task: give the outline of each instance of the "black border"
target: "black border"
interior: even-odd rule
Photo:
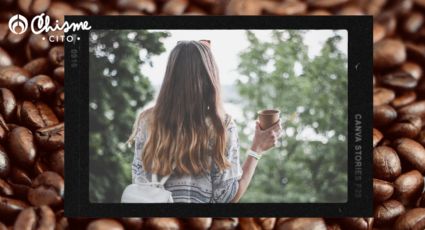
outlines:
[[[349,154],[348,161],[348,201],[344,203],[249,203],[227,204],[185,204],[181,203],[165,204],[131,204],[109,203],[89,203],[88,166],[89,162],[88,149],[88,100],[89,96],[88,73],[88,37],[89,31],[78,31],[65,34],[80,37],[81,41],[65,42],[65,91],[66,95],[65,106],[66,137],[65,148],[66,152],[65,159],[65,215],[76,217],[124,217],[128,216],[151,217],[273,217],[281,216],[296,217],[358,217],[373,216],[372,181],[372,34],[372,16],[210,16],[66,16],[66,21],[71,22],[87,21],[93,29],[252,29],[343,29],[348,31],[348,147]],[[362,150],[360,162],[362,166],[361,171],[362,177],[360,181],[355,181],[355,171],[354,152],[360,146]],[[361,114],[361,126],[362,140],[358,143],[354,143],[355,118],[356,114]],[[360,197],[356,196],[355,188],[360,188]]]

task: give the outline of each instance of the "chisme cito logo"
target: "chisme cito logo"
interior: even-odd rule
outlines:
[[[30,27],[33,34],[38,34],[47,33],[51,31],[62,31],[65,33],[69,31],[73,31],[74,32],[80,30],[90,30],[91,28],[87,21],[84,21],[76,23],[69,23],[65,21],[63,24],[59,24],[59,19],[52,23],[49,16],[43,13],[31,19]],[[26,17],[20,14],[16,14],[10,18],[8,25],[11,32],[15,34],[21,34],[25,33],[28,29],[28,21]],[[47,39],[51,42],[65,42],[63,41],[71,42],[75,42],[75,40],[80,40],[80,38],[76,36],[68,35],[70,36],[60,35],[47,35],[41,39]]]

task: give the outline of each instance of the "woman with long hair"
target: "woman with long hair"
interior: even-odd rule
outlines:
[[[153,174],[160,176],[170,176],[164,185],[165,189],[171,192],[174,202],[197,203],[215,203],[238,202],[247,189],[255,170],[259,157],[267,150],[274,146],[281,134],[281,128],[280,121],[267,130],[261,130],[257,120],[254,139],[250,150],[253,154],[249,155],[241,168],[237,127],[234,121],[224,110],[220,93],[221,89],[218,70],[217,66],[208,43],[204,41],[180,41],[171,52],[168,61],[165,76],[155,106],[141,113],[135,123],[129,141],[135,140],[135,152],[132,167],[132,175],[133,183],[149,183]]]

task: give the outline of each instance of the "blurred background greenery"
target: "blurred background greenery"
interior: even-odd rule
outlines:
[[[246,157],[246,151],[250,146],[253,133],[252,121],[256,119],[256,111],[266,108],[280,108],[285,134],[277,148],[269,151],[261,160],[248,190],[240,202],[345,202],[347,197],[347,57],[339,45],[342,39],[341,34],[335,31],[323,43],[319,53],[314,56],[308,55],[309,48],[305,43],[306,31],[296,30],[274,30],[267,41],[259,39],[253,31],[243,31],[249,46],[238,54],[239,60],[237,71],[240,76],[232,86],[223,86],[223,96],[228,108],[237,108],[240,115],[236,121],[238,125],[241,148],[241,164]],[[89,100],[90,132],[90,161],[89,190],[91,202],[119,202],[123,190],[131,181],[131,163],[133,156],[133,147],[128,148],[124,143],[131,131],[133,122],[138,112],[145,106],[153,104],[155,94],[158,89],[144,74],[146,68],[153,65],[152,59],[160,55],[168,54],[170,50],[165,50],[164,43],[173,34],[166,31],[126,31],[99,30],[90,32],[90,96]]]

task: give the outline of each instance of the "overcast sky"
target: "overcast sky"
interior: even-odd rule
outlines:
[[[221,84],[226,85],[232,85],[240,76],[236,70],[239,61],[238,57],[238,53],[247,48],[249,44],[246,38],[245,30],[168,30],[171,34],[171,36],[162,40],[167,51],[160,55],[152,57],[153,67],[145,64],[142,68],[143,74],[149,78],[153,85],[159,85],[162,83],[169,54],[179,40],[194,40],[207,39],[211,41],[212,50],[219,68]],[[322,46],[326,39],[333,35],[333,30],[310,30],[305,34],[304,41],[309,50],[308,54],[311,58],[320,52]],[[252,30],[261,41],[269,41],[271,30]],[[343,38],[339,46],[344,53],[347,53],[347,32],[344,30],[339,30],[338,33]],[[158,30],[149,30],[152,31],[160,31]]]

